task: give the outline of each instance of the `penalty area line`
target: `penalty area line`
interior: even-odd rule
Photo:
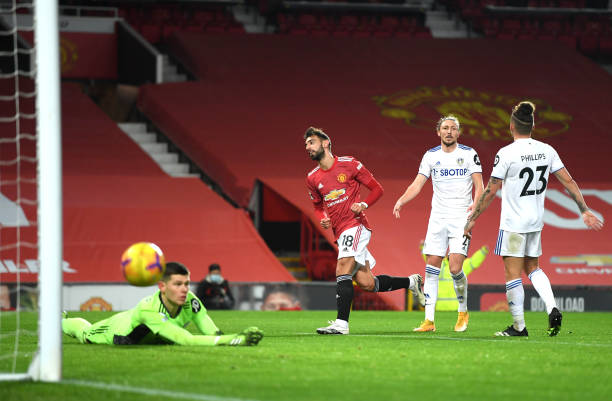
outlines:
[[[165,397],[171,399],[201,400],[202,401],[257,401],[259,400],[230,397],[226,397],[196,393],[189,393],[159,389],[155,389],[131,386],[112,383],[67,379],[61,381],[60,384],[71,385],[98,389],[113,392],[134,393],[149,396]]]
[[[488,342],[505,343],[510,344],[514,343],[513,340],[503,340],[508,337],[496,338],[467,338],[429,335],[425,334],[416,335],[396,334],[350,334],[351,337],[381,337],[402,338],[408,340],[421,340],[426,339],[448,341],[465,341]],[[550,340],[552,341],[531,340],[522,337],[519,339],[529,344],[565,345],[576,346],[591,347],[612,348],[612,344],[596,343],[578,343],[558,341]],[[344,335],[323,335],[315,333],[303,333],[295,333],[301,335],[307,335],[323,337],[327,337],[334,336],[341,337]]]

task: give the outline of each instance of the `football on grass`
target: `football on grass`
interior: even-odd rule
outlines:
[[[137,286],[148,286],[153,285],[161,279],[165,269],[165,258],[160,248],[155,244],[148,242],[140,242],[132,245],[124,252],[121,258],[121,266],[124,277],[131,284]]]

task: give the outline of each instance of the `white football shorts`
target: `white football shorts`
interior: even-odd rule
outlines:
[[[464,229],[467,219],[466,217],[456,218],[434,218],[430,217],[423,250],[422,252],[427,255],[433,255],[445,257],[447,253],[447,248],[449,254],[462,254],[467,257],[470,241],[468,238],[464,236]]]
[[[376,263],[376,260],[367,248],[371,237],[371,231],[361,225],[347,229],[342,233],[337,240],[338,246],[338,259],[346,257],[354,257],[357,265],[352,273],[354,275],[360,267],[366,265],[366,261],[369,262],[370,269],[373,269]]]
[[[524,257],[538,257],[542,255],[541,238],[541,231],[525,233],[516,233],[507,231],[500,229],[494,253],[501,256]]]

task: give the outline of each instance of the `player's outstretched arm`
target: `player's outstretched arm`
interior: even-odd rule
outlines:
[[[563,168],[553,173],[565,188],[576,203],[581,213],[585,225],[590,228],[595,230],[599,230],[603,227],[603,223],[587,206],[583,196],[576,182],[571,176],[566,168]]]
[[[399,219],[400,217],[400,211],[402,207],[413,199],[419,194],[428,178],[421,174],[417,174],[417,175],[413,181],[408,187],[404,193],[400,197],[396,202],[393,211],[394,216]]]
[[[221,333],[220,329],[216,325],[207,313],[207,311],[201,303],[200,304],[202,309],[198,312],[194,314],[193,322],[201,333],[205,335],[212,335]]]
[[[484,191],[480,197],[477,201],[473,209],[472,214],[468,217],[466,225],[464,229],[464,234],[467,238],[471,238],[471,231],[475,224],[475,220],[486,210],[492,201],[495,197],[495,195],[502,185],[502,180],[495,177],[491,177],[487,186]]]
[[[218,335],[194,335],[188,331],[180,327],[174,325],[168,322],[162,326],[158,333],[162,337],[170,341],[175,344],[182,345],[217,346],[223,345],[234,346],[241,346],[256,345],[263,337],[263,332],[257,328],[253,327],[246,329],[240,333],[236,334]]]

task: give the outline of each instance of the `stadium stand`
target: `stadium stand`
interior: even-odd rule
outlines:
[[[277,27],[277,32],[281,34],[298,35],[310,35],[320,37],[332,36],[337,37],[372,37],[431,38],[431,33],[425,25],[425,12],[421,5],[400,4],[396,5],[375,3],[345,2],[282,2],[276,7],[267,11]]]
[[[592,62],[559,43],[521,42],[521,58],[517,58],[513,41],[469,40],[418,40],[323,38],[284,35],[212,36],[184,32],[175,34],[170,44],[171,51],[201,80],[197,82],[142,87],[139,100],[140,109],[240,204],[247,205],[254,180],[260,180],[312,218],[311,204],[305,192],[304,176],[314,166],[303,150],[302,133],[309,125],[322,126],[332,137],[336,154],[356,156],[377,175],[386,191],[382,201],[367,212],[375,227],[373,249],[381,273],[400,274],[421,269],[422,261],[412,250],[425,233],[431,190],[428,185],[398,222],[390,214],[395,201],[415,175],[423,152],[437,143],[433,127],[440,114],[455,113],[465,125],[462,142],[479,150],[487,180],[496,150],[508,143],[507,124],[510,109],[520,98],[530,98],[538,103],[538,135],[560,149],[561,155],[584,189],[607,190],[612,174],[609,169],[598,168],[597,160],[607,159],[605,127],[610,119],[605,100],[612,83],[608,74]],[[602,234],[551,226],[546,229],[546,255],[606,254],[606,233]],[[493,245],[497,235],[499,204],[495,203],[484,217],[472,246]],[[493,262],[469,276],[472,283],[502,283],[503,271]],[[577,276],[556,268],[545,258],[542,262],[555,285],[576,283]],[[580,283],[598,285],[610,282],[610,277],[580,273]],[[574,213],[551,201],[550,211],[565,219],[575,219]],[[609,203],[593,195],[588,200],[597,211],[610,211]],[[496,69],[475,70],[474,65],[489,65],[494,58]],[[559,190],[559,185],[552,178],[549,188]],[[589,251],[577,245],[588,241]]]
[[[253,228],[248,216],[243,210],[233,208],[196,178],[174,179],[168,176],[84,94],[77,84],[66,83],[62,84],[64,199],[64,257],[72,271],[64,274],[64,282],[123,282],[119,262],[121,253],[133,242],[150,241],[159,244],[169,260],[178,260],[190,267],[195,278],[203,277],[209,264],[216,261],[224,266],[224,275],[231,281],[296,281],[279,262]],[[15,234],[15,229],[4,227],[2,233],[4,244]],[[2,137],[14,136],[14,128],[3,124]],[[36,276],[25,271],[21,276],[22,281],[36,281]],[[0,260],[12,259],[11,249],[2,252]],[[26,232],[31,238],[21,238],[36,243],[35,230]],[[37,212],[34,205],[26,209],[26,215]],[[10,277],[3,274],[3,281],[10,281]]]
[[[387,191],[380,204],[368,211],[375,228],[373,250],[379,263],[378,271],[398,275],[422,270],[422,260],[411,251],[425,233],[431,191],[429,185],[397,222],[391,216],[392,205],[415,174],[422,153],[437,143],[432,127],[440,114],[456,113],[465,126],[462,142],[479,150],[487,178],[497,149],[507,143],[507,112],[518,99],[529,98],[538,104],[538,136],[555,145],[587,194],[590,205],[599,212],[609,211],[611,172],[596,163],[606,159],[607,94],[612,84],[606,73],[576,51],[593,58],[612,57],[610,11],[602,1],[504,0],[448,0],[434,3],[456,13],[486,39],[468,40],[434,40],[425,23],[426,13],[422,6],[393,2],[299,2],[251,0],[244,4],[256,7],[280,35],[232,35],[246,31],[235,17],[233,0],[216,2],[153,2],[144,7],[138,1],[91,2],[119,6],[119,13],[148,41],[170,51],[199,82],[142,86],[138,104],[146,116],[241,207],[248,208],[256,181],[277,194],[293,209],[287,219],[309,227],[313,239],[322,236],[333,243],[329,232],[318,232],[304,186],[304,176],[313,165],[302,150],[301,134],[308,125],[322,126],[333,137],[337,153],[357,156],[375,173]],[[197,180],[169,180],[114,126],[101,133],[96,125],[93,138],[82,134],[84,127],[104,119],[72,85],[65,86],[69,97],[63,101],[79,113],[64,120],[75,123],[66,151],[66,193],[75,200],[68,213],[76,213],[68,238],[81,238],[83,227],[108,227],[95,235],[112,244],[118,237],[102,204],[127,197],[142,205],[142,215],[157,215],[163,210],[166,221],[189,219],[194,228],[171,225],[158,236],[170,244],[167,252],[186,255],[198,264],[192,242],[206,243],[196,250],[219,250],[239,261],[240,272],[227,274],[232,281],[293,281],[256,233],[245,212],[230,207]],[[576,230],[576,216],[554,179],[549,183],[553,200],[548,202],[549,222],[544,245],[550,260],[541,260],[554,285],[612,285],[612,276],[592,267],[607,254],[606,235]],[[334,251],[308,246],[310,278],[333,279]],[[499,204],[492,205],[472,246],[494,245]],[[502,283],[503,273],[494,263],[470,276],[471,284]],[[127,233],[153,231],[161,222],[140,216],[133,231],[124,217],[116,226]],[[71,267],[89,264],[91,249],[77,241],[71,247]],[[117,245],[97,247],[96,260],[106,267],[116,263]],[[231,218],[234,232],[221,227],[212,240],[197,224],[209,219],[212,225]],[[398,293],[362,303],[401,308],[404,300]],[[222,235],[244,244],[239,253],[216,240]],[[114,205],[111,213],[130,217],[134,209],[127,203]],[[94,213],[86,216],[81,208],[95,194]],[[265,274],[250,268],[255,259],[258,266],[273,265]],[[177,210],[161,209],[172,202],[179,202]],[[188,194],[179,201],[171,193]],[[151,189],[164,188],[163,195]],[[208,206],[202,212],[200,199]]]
[[[480,0],[450,0],[445,2],[446,6],[460,15],[462,19],[469,23],[472,29],[488,38],[496,38],[502,40],[541,40],[545,41],[556,40],[591,57],[610,57],[609,45],[612,35],[610,28],[610,19],[612,11],[608,9],[608,2],[596,0],[592,1],[550,1]]]
[[[245,33],[243,26],[234,18],[228,6],[235,4],[230,1],[215,3],[198,2],[182,3],[163,3],[155,4],[145,8],[140,4],[119,4],[119,15],[125,19],[151,43],[158,43],[166,39],[175,31],[219,33],[235,33],[240,34]]]

